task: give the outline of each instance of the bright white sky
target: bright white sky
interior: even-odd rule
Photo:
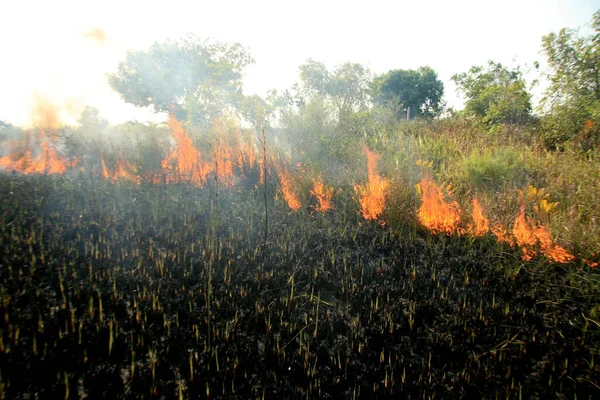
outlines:
[[[575,28],[587,24],[600,4],[581,0],[511,0],[502,1],[467,0],[391,1],[309,0],[295,1],[201,1],[107,0],[97,1],[75,0],[7,0],[0,3],[0,119],[18,125],[31,124],[31,108],[36,94],[46,98],[65,110],[62,118],[66,123],[76,120],[80,109],[87,105],[98,108],[102,116],[114,123],[130,120],[160,120],[149,111],[125,104],[107,83],[106,74],[115,70],[128,49],[143,50],[155,42],[179,37],[188,32],[207,38],[228,42],[239,42],[247,48],[257,62],[248,68],[244,80],[244,93],[264,95],[268,89],[287,89],[298,78],[298,66],[310,57],[333,67],[346,61],[358,62],[369,67],[373,73],[384,73],[391,69],[412,69],[429,64],[445,83],[447,104],[460,108],[462,103],[450,81],[451,76],[490,59],[510,65],[544,62],[539,53],[542,35],[567,27]],[[81,35],[99,27],[107,36],[103,42]]]

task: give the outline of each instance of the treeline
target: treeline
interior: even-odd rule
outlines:
[[[182,40],[155,44],[146,51],[132,51],[109,78],[110,85],[127,101],[137,106],[152,106],[156,112],[173,112],[180,120],[199,128],[208,126],[213,118],[236,114],[258,129],[268,126],[286,131],[291,143],[310,152],[334,141],[339,143],[347,137],[376,134],[406,120],[458,117],[468,119],[492,129],[500,125],[517,125],[531,127],[542,139],[548,150],[559,150],[572,147],[584,152],[592,152],[600,143],[600,10],[593,15],[590,35],[568,28],[543,36],[541,48],[549,66],[546,78],[550,83],[535,114],[532,107],[531,94],[520,67],[511,68],[493,61],[452,76],[459,92],[465,99],[465,108],[461,111],[446,110],[443,99],[444,87],[436,72],[427,65],[415,70],[396,69],[376,76],[363,65],[347,62],[330,71],[323,63],[310,59],[300,66],[298,82],[291,88],[280,93],[273,91],[266,97],[244,95],[242,91],[242,77],[245,68],[255,61],[242,46],[202,41],[192,35]]]

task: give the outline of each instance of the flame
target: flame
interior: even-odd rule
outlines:
[[[237,152],[237,165],[242,172],[246,166],[250,169],[254,167],[257,157],[253,144],[249,141],[242,138],[238,130],[236,130],[234,134],[236,144]]]
[[[469,225],[469,233],[474,236],[483,236],[487,234],[490,230],[489,220],[484,216],[483,211],[478,199],[474,198],[472,202],[473,202],[473,206],[472,217],[475,225]]]
[[[104,179],[112,181],[112,182],[123,181],[123,180],[132,182],[137,184],[141,184],[141,179],[137,172],[137,168],[128,162],[121,158],[117,160],[115,167],[112,172],[107,168],[105,160],[101,157],[102,172]]]
[[[318,204],[315,209],[315,210],[319,212],[325,212],[333,208],[331,201],[334,191],[333,187],[330,187],[323,184],[321,177],[319,177],[316,179],[312,178],[314,189],[309,192],[318,199]]]
[[[373,152],[363,145],[362,147],[367,159],[368,179],[368,183],[364,186],[358,184],[354,186],[354,190],[359,196],[359,200],[361,207],[361,212],[364,218],[368,220],[374,220],[378,218],[383,211],[385,203],[385,198],[389,184],[389,180],[383,178],[378,174],[377,167],[377,163],[381,156]]]
[[[500,223],[496,224],[490,228],[494,235],[495,235],[498,242],[502,242],[509,243],[511,246],[514,245],[514,237],[512,237],[510,232]]]
[[[512,232],[515,239],[515,243],[521,247],[523,252],[522,256],[523,260],[530,260],[539,253],[536,249],[538,245],[542,252],[551,260],[558,263],[567,263],[574,259],[574,256],[569,253],[562,247],[554,243],[552,236],[547,226],[537,226],[535,222],[530,218],[525,216],[525,206],[523,205],[516,219]]]
[[[456,233],[460,234],[464,231],[459,227],[461,215],[461,210],[459,204],[455,201],[449,203],[444,200],[442,191],[431,179],[423,178],[420,183],[419,187],[422,194],[422,204],[418,212],[418,217],[420,222],[434,233],[442,233],[449,234]]]
[[[109,179],[109,175],[104,158],[101,158],[102,171],[104,179],[107,180]]]
[[[0,158],[0,167],[20,172],[24,174],[64,174],[70,166],[74,166],[76,162],[69,163],[59,155],[55,147],[52,143],[44,134],[44,130],[39,130],[36,140],[31,138],[31,132],[27,133],[25,138],[21,141],[11,142],[13,149],[8,155]],[[31,155],[37,153],[35,157]]]
[[[284,199],[290,208],[295,211],[299,210],[302,206],[302,205],[296,192],[292,188],[290,175],[286,167],[282,167],[278,164],[276,164],[276,169],[279,179]]]
[[[222,133],[221,133],[217,144],[215,157],[216,161],[215,165],[215,169],[220,183],[227,185],[233,185],[233,168],[232,149],[224,138]]]
[[[166,183],[176,183],[185,182],[201,187],[206,183],[207,176],[212,170],[212,166],[202,161],[200,152],[195,148],[191,139],[187,134],[180,123],[172,114],[169,118],[169,126],[177,143],[175,148],[165,157],[161,164],[167,174],[166,179]]]
[[[112,178],[113,181],[125,180],[133,182],[138,184],[142,181],[138,175],[137,177],[137,169],[129,163],[121,159],[117,161],[115,170],[114,170]]]

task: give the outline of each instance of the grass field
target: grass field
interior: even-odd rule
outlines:
[[[392,398],[404,397],[559,398],[596,398],[599,394],[600,368],[594,363],[599,350],[598,275],[579,261],[565,264],[549,263],[543,256],[524,262],[519,248],[498,242],[491,232],[482,237],[434,234],[419,224],[385,224],[364,220],[349,186],[333,199],[334,210],[318,214],[307,205],[294,213],[282,197],[268,199],[268,229],[266,238],[263,188],[208,184],[201,189],[185,184],[113,183],[97,178],[11,174],[0,178],[0,278],[2,282],[0,333],[0,394],[5,398]]]

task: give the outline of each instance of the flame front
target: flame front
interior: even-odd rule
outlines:
[[[449,203],[444,200],[442,191],[431,179],[423,178],[420,183],[420,188],[422,195],[422,204],[418,212],[418,216],[419,220],[423,225],[434,233],[442,233],[446,234],[459,233],[463,233],[459,226],[461,215],[461,210],[459,204],[455,201]]]
[[[165,157],[161,164],[164,170],[167,174],[166,179],[166,183],[182,183],[180,182],[190,183],[196,186],[202,186],[206,183],[207,177],[212,171],[212,166],[202,161],[201,154],[193,144],[192,140],[187,134],[180,123],[172,114],[169,118],[169,126],[177,143],[175,148]]]
[[[276,168],[280,183],[284,199],[289,207],[293,210],[296,211],[300,209],[302,205],[296,192],[292,188],[290,176],[287,168],[283,167],[276,163]]]
[[[516,244],[522,248],[523,253],[522,257],[525,261],[530,260],[538,254],[536,247],[539,246],[544,255],[554,262],[562,263],[566,263],[574,259],[574,256],[569,253],[562,247],[554,243],[552,236],[547,226],[537,226],[535,222],[530,218],[525,216],[525,206],[522,206],[512,231]]]
[[[382,214],[385,204],[385,199],[390,180],[383,178],[378,174],[377,163],[381,156],[371,151],[364,145],[363,150],[367,158],[368,183],[364,186],[358,184],[354,186],[354,190],[359,196],[359,202],[361,206],[361,212],[364,218],[368,220],[375,220]]]
[[[473,205],[472,216],[474,224],[469,226],[469,233],[474,236],[483,236],[487,234],[490,230],[489,220],[485,216],[481,206],[477,198],[473,198]]]
[[[331,199],[334,193],[334,188],[324,185],[320,176],[316,179],[312,178],[314,188],[309,192],[317,198],[318,204],[315,208],[316,211],[321,212],[325,212],[333,208],[331,201]]]
[[[62,174],[66,172],[69,166],[74,166],[75,162],[71,163],[72,165],[59,155],[56,149],[48,138],[44,136],[44,131],[40,129],[37,140],[31,140],[29,133],[22,141],[16,141],[12,143],[13,151],[0,159],[0,167],[11,170],[18,171],[24,174]],[[34,150],[38,154],[34,157],[32,157]],[[37,145],[33,142],[40,142]],[[37,146],[40,149],[35,150]]]

